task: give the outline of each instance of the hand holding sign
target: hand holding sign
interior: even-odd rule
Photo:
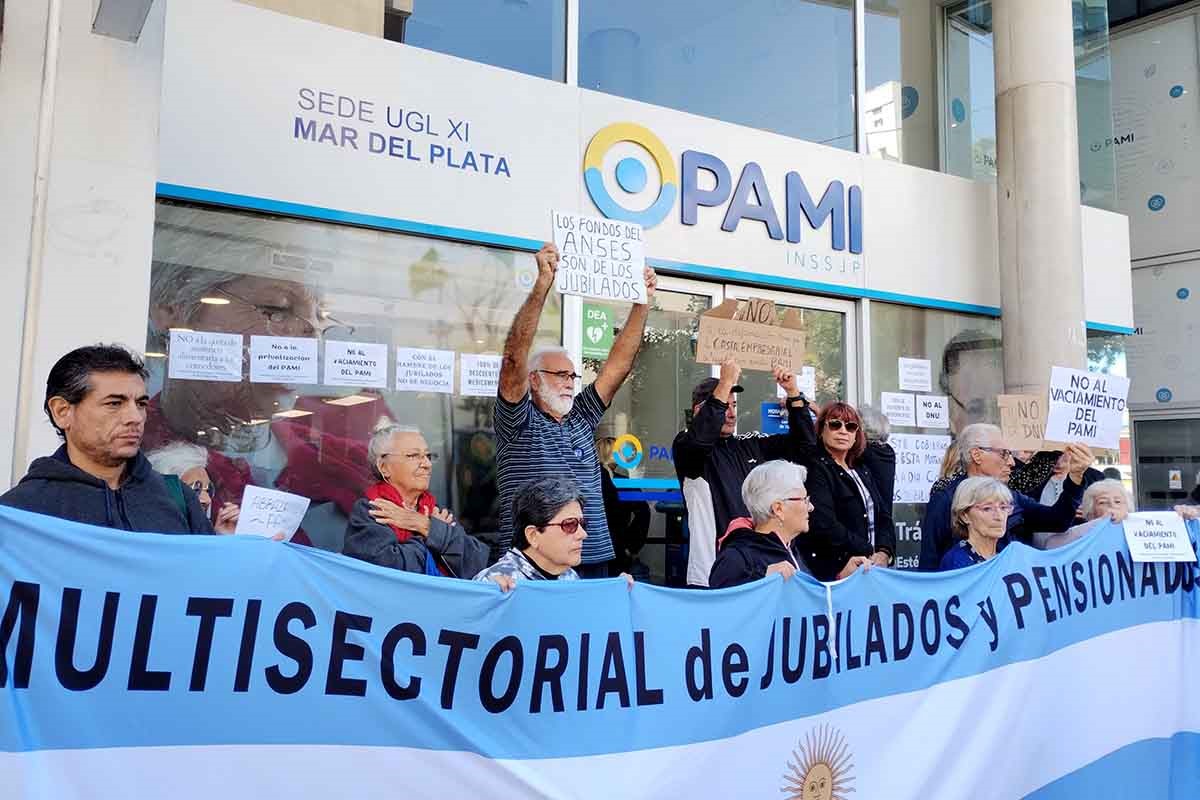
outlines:
[[[1066,446],[1064,451],[1068,457],[1068,475],[1075,484],[1082,485],[1085,471],[1090,467],[1094,460],[1094,456],[1091,450],[1087,445],[1080,443],[1071,443]]]
[[[248,485],[244,491],[235,533],[255,535],[267,538],[290,540],[298,529],[310,503],[309,498],[285,492]]]
[[[555,244],[547,242],[542,247],[535,255],[538,271],[537,283],[547,289],[555,282],[560,256],[559,250]]]

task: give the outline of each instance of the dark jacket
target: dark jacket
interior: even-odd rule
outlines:
[[[765,577],[767,568],[780,561],[791,562],[799,565],[799,572],[808,573],[799,544],[808,534],[801,534],[792,540],[790,551],[776,535],[760,533],[749,527],[742,527],[732,531],[724,538],[709,576],[709,588],[716,589],[740,585]]]
[[[1019,492],[1013,492],[1013,510],[1007,521],[1007,532],[998,546],[1004,546],[1012,540],[1029,544],[1034,532],[1062,532],[1074,524],[1076,511],[1082,498],[1083,487],[1069,478],[1064,482],[1062,494],[1053,506],[1046,506]],[[919,566],[920,571],[938,571],[944,555],[954,544],[951,520],[953,496],[959,485],[967,476],[962,475],[931,496],[921,528],[921,552]]]
[[[860,491],[853,479],[839,466],[822,446],[818,445],[809,451],[804,463],[808,470],[806,486],[813,504],[809,531],[804,537],[805,556],[812,574],[820,580],[833,580],[852,556],[870,556],[881,551],[892,557],[895,553],[895,535],[890,498],[886,502],[872,473],[861,462],[852,469],[865,486],[874,506],[874,544],[870,538],[868,512]]]
[[[862,457],[862,465],[871,473],[889,516],[892,516],[893,510],[896,464],[896,454],[894,448],[886,442],[877,442],[868,442]]]
[[[106,482],[87,473],[71,464],[64,444],[53,456],[36,459],[18,485],[0,497],[0,504],[82,523],[130,531],[178,534],[213,534],[212,525],[191,488],[182,486],[186,514],[168,488],[163,477],[153,470],[149,462],[140,451],[129,461],[120,487],[113,491]]]
[[[488,566],[489,546],[470,535],[457,523],[450,525],[431,516],[428,537],[414,535],[404,542],[400,542],[391,528],[374,520],[369,513],[369,500],[362,498],[355,502],[348,521],[342,550],[343,554],[381,566],[422,574],[426,574],[427,552],[432,553],[438,564],[452,576],[469,579]]]

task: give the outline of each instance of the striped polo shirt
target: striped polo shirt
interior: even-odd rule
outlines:
[[[583,496],[586,537],[583,543],[582,563],[589,564],[608,561],[615,557],[604,511],[599,460],[595,445],[595,430],[607,408],[591,383],[575,399],[572,409],[560,423],[537,408],[528,393],[515,405],[497,395],[494,413],[494,426],[498,444],[497,455],[500,514],[500,537],[503,548],[508,549],[512,542],[512,503],[517,490],[528,482],[546,477],[570,477],[577,483]]]

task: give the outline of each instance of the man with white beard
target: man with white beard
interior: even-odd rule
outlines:
[[[530,349],[547,296],[553,288],[560,255],[554,244],[546,243],[536,255],[538,274],[531,292],[516,315],[506,341],[494,414],[494,426],[498,442],[497,456],[500,511],[500,546],[506,551],[512,542],[512,501],[519,488],[527,482],[550,476],[572,477],[582,491],[585,535],[581,564],[574,570],[582,577],[609,577],[609,563],[615,556],[604,512],[599,459],[595,445],[595,430],[613,398],[631,370],[640,346],[657,281],[653,270],[646,267],[647,304],[634,305],[595,381],[575,395],[575,381],[580,378],[567,352],[562,347],[543,348],[530,355]]]

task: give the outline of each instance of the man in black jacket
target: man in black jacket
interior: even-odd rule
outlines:
[[[809,413],[806,399],[800,394],[795,374],[778,367],[773,372],[775,380],[786,391],[789,420],[789,433],[768,436],[756,432],[734,437],[737,418],[736,394],[743,390],[737,383],[741,370],[734,361],[728,360],[721,365],[719,378],[707,378],[694,388],[692,398],[693,415],[686,430],[678,434],[673,443],[673,459],[682,489],[688,514],[689,546],[687,581],[689,586],[706,587],[715,556],[717,539],[725,533],[732,520],[749,516],[740,493],[743,480],[756,465],[775,459],[796,460],[800,451],[799,440],[811,432],[811,420],[805,421],[803,416]]]
[[[162,476],[155,472],[140,450],[149,399],[145,383],[148,374],[140,357],[122,347],[101,345],[79,348],[60,358],[48,376],[44,408],[51,424],[65,443],[51,456],[36,459],[18,485],[0,497],[2,505],[94,525],[131,531],[212,534],[213,527],[190,487],[180,485],[181,494],[173,496]]]

